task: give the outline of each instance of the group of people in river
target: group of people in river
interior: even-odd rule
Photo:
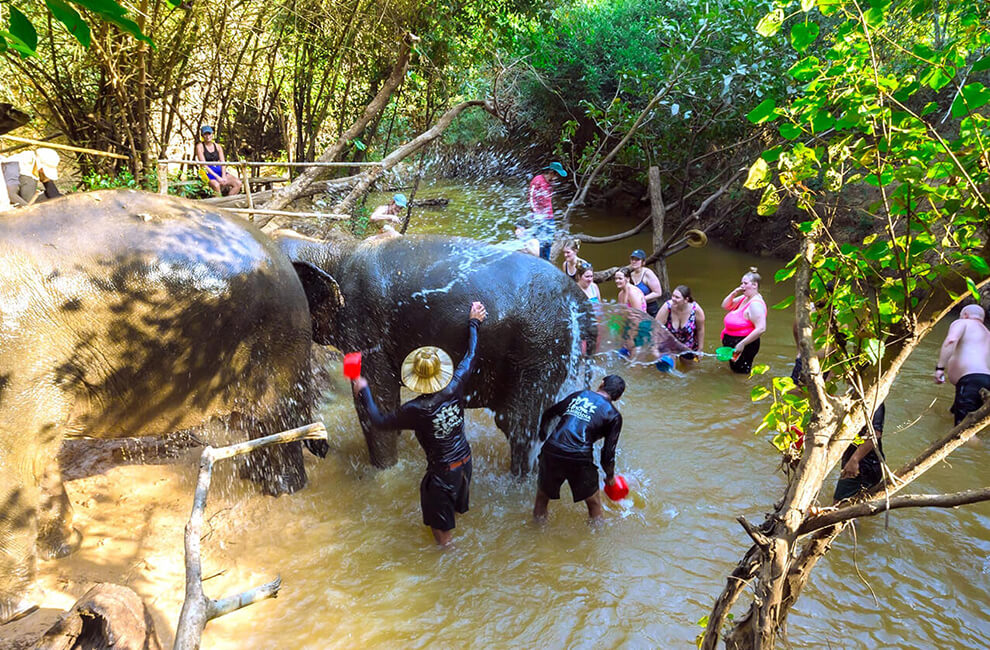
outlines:
[[[424,524],[430,527],[437,544],[444,547],[451,543],[456,515],[468,512],[472,470],[471,449],[464,432],[464,405],[468,379],[475,370],[477,337],[488,312],[482,302],[475,301],[470,305],[467,349],[455,370],[449,354],[435,346],[424,346],[410,352],[402,363],[400,377],[406,387],[419,394],[392,412],[381,414],[366,379],[359,374],[352,382],[353,392],[364,408],[373,427],[388,430],[412,429],[426,456],[427,468],[420,485],[420,498]],[[545,411],[540,422],[539,437],[544,443],[540,453],[537,489],[533,513],[536,521],[546,520],[549,501],[560,498],[560,489],[564,481],[568,482],[575,502],[585,501],[591,520],[601,519],[602,509],[599,493],[599,469],[594,461],[593,446],[596,441],[604,439],[600,459],[607,487],[615,482],[615,453],[623,420],[615,406],[625,390],[625,381],[619,375],[607,375],[596,389],[574,392]]]

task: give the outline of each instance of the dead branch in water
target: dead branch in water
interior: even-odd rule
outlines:
[[[191,515],[186,525],[184,538],[186,569],[185,598],[176,631],[174,650],[193,650],[199,648],[203,630],[209,621],[263,599],[276,597],[281,584],[281,578],[277,577],[270,582],[238,594],[217,600],[208,597],[203,593],[201,554],[201,528],[214,464],[218,461],[246,454],[257,449],[273,445],[310,439],[327,441],[327,431],[322,423],[314,423],[305,426],[264,437],[220,448],[206,447],[202,452],[199,475]]]

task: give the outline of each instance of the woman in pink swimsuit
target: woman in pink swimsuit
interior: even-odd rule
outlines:
[[[618,302],[631,308],[646,312],[647,308],[645,297],[642,291],[630,281],[631,270],[627,267],[623,267],[615,272],[614,279],[616,286],[619,291],[618,298]]]
[[[736,349],[730,367],[733,372],[747,374],[751,371],[753,361],[760,347],[760,338],[766,329],[767,306],[759,292],[760,277],[755,267],[751,267],[750,271],[743,275],[740,286],[732,290],[722,302],[722,306],[727,312],[724,318],[724,328],[722,332],[722,345]]]

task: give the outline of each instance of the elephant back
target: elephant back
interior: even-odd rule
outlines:
[[[33,352],[39,360],[21,384],[51,380],[73,399],[73,432],[96,436],[156,434],[198,424],[210,416],[236,410],[262,409],[298,381],[307,362],[311,326],[305,296],[289,261],[265,235],[244,220],[183,199],[132,191],[78,193],[20,211],[0,219],[0,285],[0,311],[4,316],[0,336],[22,343],[8,352],[0,349],[0,371],[18,372],[19,357]],[[16,324],[7,316],[18,313]]]

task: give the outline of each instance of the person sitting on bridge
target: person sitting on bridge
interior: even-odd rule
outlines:
[[[242,185],[241,181],[221,164],[200,167],[200,174],[217,196],[226,196],[239,193]],[[222,145],[214,141],[214,130],[212,126],[204,125],[201,129],[202,142],[198,142],[195,146],[195,157],[197,161],[225,163],[225,155]]]

